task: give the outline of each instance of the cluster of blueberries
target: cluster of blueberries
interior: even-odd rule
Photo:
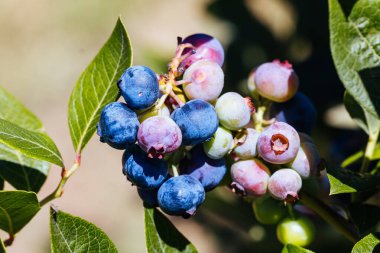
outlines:
[[[298,78],[289,63],[276,60],[261,65],[254,69],[248,79],[248,88],[254,101],[255,107],[250,99],[232,91],[221,95],[224,84],[224,74],[221,67],[224,61],[224,52],[220,42],[211,36],[204,34],[194,34],[183,39],[178,38],[178,45],[175,56],[169,64],[167,74],[156,75],[152,70],[144,66],[132,66],[126,70],[117,84],[121,95],[127,103],[113,102],[103,108],[98,126],[98,133],[100,140],[117,149],[125,149],[122,161],[124,173],[129,181],[138,187],[138,193],[146,205],[158,207],[167,214],[188,217],[194,214],[199,205],[205,200],[205,192],[214,189],[223,179],[229,166],[231,175],[230,189],[241,196],[251,196],[256,198],[269,195],[278,200],[289,203],[296,201],[304,179],[317,175],[320,159],[314,143],[309,135],[315,120],[316,112],[310,100],[304,95],[298,92]]]

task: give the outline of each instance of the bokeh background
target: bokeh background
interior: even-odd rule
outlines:
[[[28,1],[16,0],[0,0],[0,84],[13,94],[42,119],[49,134],[56,142],[67,164],[74,160],[74,153],[67,125],[67,107],[70,94],[79,76],[109,36],[118,16],[122,17],[132,42],[134,54],[134,64],[148,65],[158,73],[163,72],[175,49],[177,37],[199,32],[211,34],[221,41],[226,50],[225,77],[225,91],[233,90],[248,94],[245,86],[248,73],[259,64],[273,59],[290,60],[300,78],[300,90],[310,97],[318,110],[318,122],[313,135],[323,154],[332,163],[339,163],[347,154],[351,154],[365,142],[365,136],[349,121],[341,103],[344,90],[336,74],[329,50],[327,1],[281,0],[195,0],[184,1],[164,0],[101,0],[61,1],[39,0]],[[145,243],[142,205],[135,191],[121,173],[121,152],[100,143],[95,135],[84,151],[81,169],[67,182],[64,197],[51,202],[60,209],[93,222],[107,233],[121,252],[145,252]],[[201,253],[280,252],[281,246],[275,238],[275,226],[261,226],[255,220],[250,206],[223,187],[209,194],[206,202],[195,217],[189,220],[171,218],[177,227],[194,243]],[[48,206],[45,206],[17,236],[13,246],[9,248],[8,253],[37,252],[50,252]],[[316,217],[312,216],[318,228],[317,238],[310,248],[322,252],[348,252],[351,246],[343,237]],[[52,191],[59,181],[60,169],[53,165],[48,179],[39,194],[40,199]],[[6,238],[5,233],[0,233],[2,239]]]

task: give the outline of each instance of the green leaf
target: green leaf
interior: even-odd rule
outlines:
[[[367,120],[365,114],[365,113],[361,107],[357,102],[352,95],[346,91],[344,94],[343,102],[347,111],[353,120],[356,122],[358,126],[364,130],[368,135],[369,133],[369,132],[367,124]]]
[[[13,235],[22,229],[33,217],[40,209],[40,206],[36,195],[34,192],[18,191],[0,191],[0,229],[5,231],[12,235]]]
[[[288,245],[285,245],[281,252],[282,253],[312,253],[314,252],[307,249],[294,245],[290,244],[286,244]]]
[[[51,246],[52,252],[63,253],[81,253],[79,252],[89,253],[108,252],[106,253],[118,252],[115,246],[105,233],[93,224],[83,219],[55,209],[56,208],[51,208],[50,213],[51,213],[50,220]]]
[[[2,87],[0,85],[0,118],[8,121],[21,127],[31,131],[40,132],[44,132],[44,128],[42,122],[30,111],[14,97]]]
[[[341,6],[340,2],[346,5],[346,1],[329,0],[329,12],[330,42],[333,59],[339,76],[344,85],[347,90],[363,109],[374,117],[379,118],[380,106],[380,90],[378,84],[380,80],[379,68],[380,64],[380,45],[379,41],[380,31],[380,8],[375,7],[380,5],[380,0],[359,0],[353,7]],[[352,7],[350,14],[348,10]]]
[[[17,151],[28,157],[42,160],[50,162],[58,165],[59,166],[63,167],[62,159],[58,149],[54,143],[47,135],[27,130],[5,120],[0,119],[0,142]]]
[[[356,173],[350,170],[345,169],[328,167],[327,170],[328,174],[327,174],[330,184],[330,195],[345,193],[361,192],[373,190],[379,187],[379,177],[374,175],[367,174],[362,174]]]
[[[330,184],[330,195],[346,193],[350,193],[357,192],[356,189],[353,188],[340,181],[339,179],[330,174],[327,174]]]
[[[193,245],[177,230],[174,226],[161,212],[156,209],[152,208],[145,208],[145,228],[146,240],[147,252],[150,253],[196,253],[197,251]]]
[[[357,227],[361,234],[366,234],[377,225],[377,223],[380,219],[380,207],[372,205],[365,204],[359,203],[354,203],[349,205],[349,210],[350,216],[354,223],[356,227]]]
[[[69,116],[68,121],[72,140],[75,150],[80,153],[92,136],[96,129],[96,125],[99,120],[102,108],[107,104],[114,101],[118,98],[118,89],[116,83],[122,74],[132,63],[132,54],[131,45],[126,31],[120,19],[119,18],[111,36],[99,52],[95,58],[82,74],[77,83],[71,95],[69,105]]]
[[[37,193],[45,181],[49,170],[49,166],[48,163],[42,161],[31,159],[26,160],[28,163],[33,162],[33,165],[39,169],[28,167],[23,161],[24,156],[20,156],[20,163],[18,164],[2,160],[0,160],[0,177],[5,180],[9,182],[15,189],[21,190],[32,191]]]
[[[380,242],[379,237],[371,233],[372,234],[370,234],[366,236],[354,245],[353,250],[352,248],[352,253],[367,253],[372,252],[376,245],[380,244]]]
[[[355,153],[347,158],[341,163],[341,167],[344,168],[348,167],[348,166],[353,164],[357,162],[362,160],[364,155],[364,153],[363,151],[359,151]]]
[[[362,150],[355,153],[347,158],[341,163],[341,167],[344,168],[348,167],[348,166],[353,164],[357,162],[361,162],[363,158],[364,154],[364,150],[363,152]],[[373,154],[370,158],[371,161],[379,160],[380,158],[380,143],[377,143]]]
[[[0,176],[11,184],[11,185],[17,189],[38,192],[42,185],[45,181],[49,170],[49,163],[47,162],[34,159],[24,156],[19,152],[0,143]],[[8,121],[21,127],[34,132],[44,133],[44,128],[42,123],[38,118],[13,96],[3,88],[0,85],[0,118]]]

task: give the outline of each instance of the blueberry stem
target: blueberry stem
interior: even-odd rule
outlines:
[[[296,218],[293,207],[293,204],[289,203],[286,203],[285,201],[285,203],[287,206],[289,214],[291,218],[291,219],[295,220]]]
[[[300,202],[302,203],[311,209],[329,224],[336,228],[339,231],[348,239],[355,244],[360,238],[360,236],[353,225],[347,220],[338,214],[331,208],[319,199],[303,191],[300,194]]]
[[[12,245],[15,238],[15,237],[13,233],[9,233],[9,238],[3,241],[5,247],[8,247]]]
[[[375,151],[377,142],[379,136],[380,128],[372,134],[369,135],[369,138],[366,147],[363,159],[360,170],[361,173],[363,173],[367,172],[369,166]]]
[[[66,168],[62,168],[61,177],[61,179],[56,189],[50,194],[40,201],[40,203],[39,203],[41,207],[54,199],[58,198],[62,196],[64,192],[64,187],[67,181],[74,173],[79,167],[81,162],[81,155],[79,154],[78,153],[75,161],[71,168],[68,171]]]
[[[169,95],[175,100],[180,107],[182,107],[184,104],[184,102],[180,99],[179,98],[172,90]]]
[[[254,128],[258,131],[262,131],[263,129],[263,118],[266,110],[266,106],[259,106],[255,113],[253,114],[254,122]]]
[[[179,81],[175,81],[175,85],[177,86],[185,84],[189,84],[193,81],[189,80],[177,80]]]
[[[179,176],[178,170],[177,166],[173,165],[171,166],[173,174],[174,177]]]

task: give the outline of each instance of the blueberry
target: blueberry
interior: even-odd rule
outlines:
[[[205,59],[215,62],[222,67],[224,60],[224,50],[222,46],[218,40],[211,36],[206,34],[199,33],[197,34],[193,34],[185,38],[182,43],[189,43],[193,45],[195,49],[188,49],[184,50],[183,54],[188,54],[191,50],[195,50],[195,53],[189,56],[182,62],[180,66],[184,68],[188,67],[195,62],[200,60]]]
[[[298,82],[298,78],[296,74],[293,70],[291,65],[286,60],[283,64],[278,60],[274,60],[273,62],[269,62],[261,65],[255,70],[254,77],[254,82],[257,92],[262,96],[273,101],[278,102],[284,102],[290,99],[294,96],[297,91],[299,85]]]
[[[319,169],[318,167],[321,161],[318,151],[316,146],[310,137],[305,134],[299,133],[301,141],[300,148],[295,158],[288,166],[293,169],[303,178],[307,178],[311,176],[315,176],[318,175]]]
[[[183,85],[184,92],[189,99],[201,99],[210,102],[216,100],[221,93],[224,85],[224,75],[223,71],[220,66],[216,63],[208,60],[200,60],[191,65],[184,73],[183,78],[185,80],[187,80],[191,83]]]
[[[157,207],[158,205],[157,195],[158,189],[150,189],[142,188],[138,187],[137,190],[139,196],[144,203],[144,206],[149,207]]]
[[[257,144],[258,138],[260,134],[259,132],[252,128],[247,128],[246,131],[246,138],[244,142],[237,146],[234,150],[234,154],[238,157],[242,159],[249,159],[253,158],[258,155],[257,154]]]
[[[234,163],[231,167],[231,177],[233,182],[231,184],[232,190],[236,193],[243,196],[249,195],[258,197],[266,194],[268,181],[270,174],[270,170],[262,162],[256,159],[249,160],[241,161]]]
[[[211,138],[216,131],[218,127],[219,123],[218,117],[215,110],[213,106],[207,102],[199,99],[195,99],[188,102],[184,105],[173,112],[171,116],[173,120],[177,123],[182,132],[182,143],[185,145],[195,145],[203,142]]]
[[[182,134],[180,129],[177,125],[171,118],[162,116],[155,116],[147,119],[142,123],[139,129],[137,134],[138,138],[138,144],[145,152],[149,154],[149,157],[155,157],[162,158],[164,154],[170,153],[180,147],[182,140]]]
[[[316,110],[314,106],[308,97],[301,92],[297,92],[293,98],[286,102],[282,103],[274,103],[271,108],[271,113],[272,117],[275,117],[277,121],[285,122],[291,125],[299,132],[303,132],[309,134],[311,134],[314,125],[316,121]]]
[[[190,175],[199,180],[207,192],[214,189],[222,180],[226,172],[226,166],[224,158],[218,159],[212,159],[207,156],[203,150],[202,146],[198,145],[190,151],[190,158],[183,159],[180,164],[180,173]]]
[[[100,141],[108,144],[112,147],[118,149],[125,149],[130,145],[135,143],[138,129],[140,125],[135,112],[128,108],[126,104],[119,102],[114,102],[105,106],[102,111],[99,122],[97,125],[97,133],[100,137]]]
[[[295,171],[286,167],[285,169],[281,169],[277,171],[269,178],[268,185],[268,190],[273,197],[277,199],[292,203],[293,202],[298,199],[298,192],[302,186],[302,180],[299,174]]]
[[[205,199],[205,192],[203,187],[201,183],[195,178],[189,175],[182,175],[171,178],[161,185],[158,191],[158,202],[161,209],[166,213],[172,215],[181,215],[187,217],[194,215],[196,210],[200,204],[202,204]]]
[[[207,156],[211,158],[212,159],[218,159],[222,158],[230,151],[233,141],[233,137],[231,131],[223,127],[218,127],[217,131],[216,131],[211,139],[212,140],[207,141],[203,143],[203,148]]]
[[[299,136],[297,132],[293,127],[286,123],[282,122],[276,122],[264,130],[260,135],[257,143],[258,153],[260,154],[261,158],[270,163],[277,164],[284,164],[289,162],[293,160],[296,156],[298,152],[300,145],[300,140]]]
[[[130,108],[137,110],[145,109],[151,106],[159,97],[159,87],[158,80],[155,73],[147,67],[143,66],[132,66],[127,69],[123,74],[121,78],[118,83],[121,94]]]
[[[127,179],[137,186],[143,188],[147,188],[151,189],[158,188],[164,181],[167,177],[168,173],[168,165],[166,161],[162,159],[153,158],[149,158],[146,153],[142,150],[136,145],[134,145],[126,150],[123,155],[122,161],[123,165],[123,174],[127,176]]]
[[[221,124],[226,128],[232,130],[237,130],[242,128],[249,123],[251,117],[251,113],[253,109],[253,105],[251,104],[249,99],[245,99],[239,94],[235,92],[229,92],[222,95],[216,102],[215,109],[219,118]]]

